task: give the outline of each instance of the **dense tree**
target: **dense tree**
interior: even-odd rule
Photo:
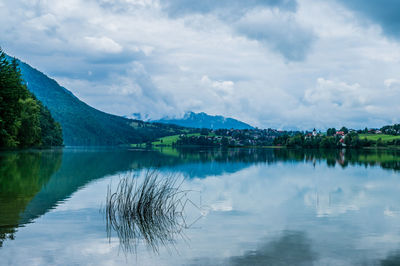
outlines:
[[[336,129],[334,128],[329,128],[327,131],[327,136],[334,136],[336,133]]]
[[[200,134],[204,136],[207,136],[208,135],[210,130],[206,128],[202,128],[200,131]]]
[[[349,132],[348,128],[347,128],[343,126],[339,131],[343,131],[345,135],[346,134]]]
[[[55,122],[47,108],[29,92],[22,78],[17,59],[10,60],[0,48],[0,147],[22,147],[43,146],[62,145],[62,134],[60,125]]]
[[[39,101],[38,101],[40,109],[40,123],[41,133],[42,145],[45,146],[61,146],[63,143],[62,130],[61,125],[57,122],[55,121],[47,107],[46,107]]]
[[[396,124],[392,125],[388,125],[381,128],[382,133],[386,134],[395,135],[400,135],[400,124]]]
[[[220,146],[220,144],[213,140],[215,139],[211,138],[202,135],[198,136],[191,136],[181,135],[174,145],[179,146],[193,145],[198,146]]]
[[[221,141],[221,145],[224,146],[228,146],[229,144],[229,139],[226,137],[222,137]]]
[[[21,107],[19,121],[20,120],[19,128],[17,138],[19,142],[19,146],[23,147],[40,146],[41,144],[41,139],[40,116],[40,107],[34,99],[29,97],[25,99],[19,99],[19,103]]]

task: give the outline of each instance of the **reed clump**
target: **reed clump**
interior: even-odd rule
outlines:
[[[181,236],[184,224],[183,210],[184,206],[183,202],[187,192],[181,189],[182,182],[178,182],[178,178],[171,176],[164,176],[154,170],[146,172],[144,179],[141,183],[137,176],[125,176],[119,182],[115,191],[112,191],[111,186],[108,186],[105,211],[106,217],[107,234],[110,240],[113,230],[118,235],[121,245],[124,251],[135,251],[139,241],[142,240],[157,253],[159,246],[173,243],[175,238],[179,235]]]

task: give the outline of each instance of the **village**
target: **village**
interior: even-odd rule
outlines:
[[[189,135],[181,134],[171,146],[197,146],[248,147],[252,146],[261,147],[279,146],[296,147],[321,148],[356,147],[364,147],[393,145],[400,145],[400,129],[393,129],[396,125],[393,126],[387,126],[381,129],[374,128],[372,129],[357,130],[344,127],[338,130],[334,128],[330,128],[325,132],[317,131],[315,128],[311,131],[287,131],[268,128],[269,129],[219,129],[215,130],[209,129],[201,129],[200,134],[191,134]]]

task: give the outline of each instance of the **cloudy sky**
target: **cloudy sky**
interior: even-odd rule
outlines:
[[[203,0],[20,0],[0,0],[0,46],[9,54],[17,57],[55,79],[85,102],[103,111],[123,115],[139,112],[155,119],[165,116],[180,116],[186,111],[201,111],[233,117],[260,127],[311,129],[345,125],[357,128],[381,126],[385,124],[400,122],[400,1],[394,0]]]

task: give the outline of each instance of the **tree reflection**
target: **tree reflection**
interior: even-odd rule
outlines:
[[[21,221],[21,216],[28,204],[32,199],[48,181],[54,172],[58,170],[61,164],[62,154],[62,150],[52,150],[54,151],[30,152],[21,152],[1,154],[0,159],[0,208],[1,212],[0,219],[0,248],[5,239],[14,239],[16,228],[23,224]]]
[[[358,149],[349,149],[345,150],[331,149],[288,149],[284,148],[276,149],[262,149],[258,148],[252,149],[237,148],[227,149],[218,149],[212,148],[208,149],[188,148],[179,148],[175,149],[169,148],[163,148],[158,150],[161,154],[170,155],[175,158],[174,165],[192,162],[199,162],[204,163],[211,162],[215,162],[228,165],[224,168],[226,172],[238,170],[230,167],[238,163],[246,164],[253,164],[262,163],[273,164],[277,162],[304,162],[316,164],[317,163],[326,163],[328,167],[334,167],[338,166],[344,168],[351,166],[357,165],[369,167],[378,166],[384,169],[388,169],[400,171],[400,150]],[[220,173],[225,172],[221,169],[219,169]],[[164,164],[160,162],[160,167]]]

